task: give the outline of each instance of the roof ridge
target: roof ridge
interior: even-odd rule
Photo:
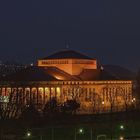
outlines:
[[[72,75],[71,75],[68,73],[56,67],[52,67],[54,66],[50,67],[46,67],[48,68],[52,68],[58,71],[63,74],[66,74],[68,77],[73,78],[77,80],[78,80],[78,78]]]
[[[94,59],[80,52],[73,50],[62,50],[64,51],[59,51],[47,56],[48,57],[41,58],[44,59],[71,59],[69,58],[73,59],[77,59],[75,58],[80,59],[88,59],[92,60]]]

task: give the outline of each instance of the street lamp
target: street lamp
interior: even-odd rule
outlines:
[[[78,131],[75,129],[75,140],[77,140],[77,133],[81,135],[82,134],[84,134],[84,129],[83,128],[79,128]]]
[[[124,125],[120,125],[120,129],[123,130],[124,130]]]
[[[78,131],[79,134],[83,134],[84,132],[83,128],[80,128]]]
[[[122,136],[121,135],[119,139],[121,140],[124,140],[124,137]]]
[[[31,137],[31,132],[27,132],[26,135],[27,137]]]
[[[77,140],[77,134],[81,135],[85,134],[85,130],[83,128],[79,128],[78,131],[75,127],[75,139],[73,140]],[[93,140],[93,129],[91,127],[90,134],[90,140]]]
[[[31,132],[29,130],[26,134],[26,138],[31,138],[32,136]],[[42,140],[43,139],[41,134],[40,136],[40,140]]]

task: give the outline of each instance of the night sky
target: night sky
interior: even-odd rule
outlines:
[[[54,52],[65,49],[67,44],[69,44],[69,48],[72,49],[77,50],[90,56],[94,58],[98,58],[101,63],[106,64],[112,64],[119,65],[135,70],[140,66],[140,1],[138,0],[31,0],[1,0],[0,3],[0,60],[5,61],[13,61],[21,63],[30,63],[34,61],[38,58],[44,57]]]

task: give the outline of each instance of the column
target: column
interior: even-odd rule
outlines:
[[[49,88],[50,92],[49,91],[50,96],[49,94],[50,101],[52,97],[52,91],[50,86]]]
[[[2,94],[2,87],[0,87],[0,97]]]
[[[43,87],[43,105],[45,105],[45,87]]]
[[[36,87],[37,89],[37,107],[39,103],[39,96],[38,87]]]

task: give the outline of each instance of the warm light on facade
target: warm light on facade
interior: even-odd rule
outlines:
[[[136,102],[136,98],[133,98],[132,101],[132,103]]]
[[[136,98],[133,98],[133,101],[136,101]]]
[[[54,75],[55,78],[59,80],[64,80],[64,78],[60,76],[56,76]]]
[[[106,104],[104,103],[106,102],[102,101],[102,105]]]
[[[124,137],[122,136],[118,139],[123,140],[124,140]]]
[[[13,97],[13,101],[14,103],[18,102],[27,105],[32,102],[35,104],[43,107],[51,98],[55,98],[63,104],[65,101],[75,99],[80,103],[80,107],[76,113],[87,113],[89,114],[96,113],[96,110],[99,110],[99,112],[106,111],[106,109],[110,109],[113,103],[113,110],[117,109],[118,111],[122,111],[121,107],[125,107],[122,109],[125,110],[126,104],[131,106],[132,104],[135,105],[137,99],[132,97],[132,88],[133,83],[131,79],[129,80],[110,80],[107,78],[103,80],[96,78],[96,75],[100,77],[100,73],[105,69],[101,66],[98,70],[97,59],[76,58],[66,58],[60,57],[61,59],[57,58],[53,58],[49,59],[45,58],[44,60],[38,60],[39,73],[43,71],[43,75],[45,78],[45,74],[49,75],[54,78],[48,79],[41,81],[38,76],[34,75],[37,81],[33,81],[32,77],[27,81],[20,81],[19,83],[16,81],[12,84],[8,81],[3,82],[0,86],[0,93],[3,102],[8,102],[8,99],[2,97],[8,96],[12,93]],[[30,74],[35,73],[32,71],[30,71]],[[24,79],[23,75],[20,76]],[[29,74],[28,75],[30,78]]]
[[[60,91],[60,87],[58,87],[56,88],[57,96],[58,97],[60,97],[60,93],[61,95]]]

